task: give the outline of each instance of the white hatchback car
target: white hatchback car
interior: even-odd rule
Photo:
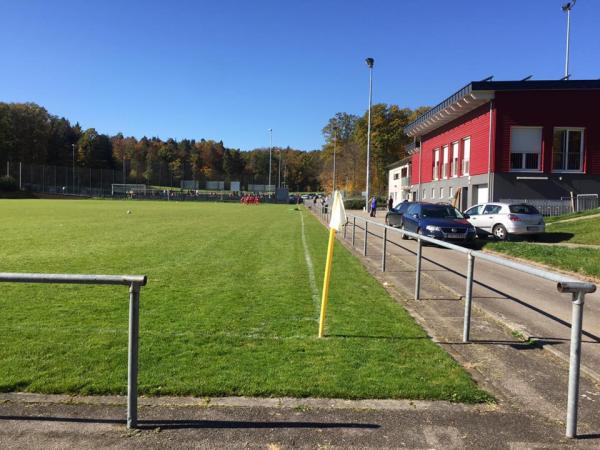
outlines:
[[[491,235],[500,240],[504,240],[508,239],[510,235],[527,235],[535,237],[545,232],[545,225],[543,217],[536,208],[527,204],[492,203],[477,204],[465,211],[468,220],[472,225],[476,227],[478,235]]]

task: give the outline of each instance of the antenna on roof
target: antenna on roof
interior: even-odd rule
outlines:
[[[527,81],[531,79],[533,75],[530,75],[526,77],[521,80],[522,81]]]
[[[481,82],[491,81],[493,78],[493,76],[494,75],[490,76],[480,81],[483,81]]]

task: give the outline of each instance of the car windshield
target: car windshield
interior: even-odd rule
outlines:
[[[538,210],[534,207],[530,205],[522,204],[518,204],[516,205],[509,205],[509,209],[511,213],[516,214],[536,215],[540,214]]]
[[[448,205],[423,205],[422,210],[422,216],[425,218],[457,218],[462,219],[463,215],[457,210],[453,207]]]

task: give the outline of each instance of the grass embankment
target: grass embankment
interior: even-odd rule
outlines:
[[[2,250],[0,271],[76,273],[148,274],[149,282],[141,291],[140,393],[208,396],[227,395],[370,398],[442,399],[469,402],[484,401],[490,397],[478,388],[465,371],[433,342],[409,316],[341,245],[336,247],[326,339],[317,339],[318,298],[313,298],[302,241],[300,214],[304,214],[306,239],[314,265],[317,285],[321,287],[327,232],[314,218],[287,205],[244,206],[237,204],[214,204],[119,201],[13,201],[0,201],[0,235]],[[0,334],[0,389],[49,393],[124,394],[126,385],[128,288],[112,287],[7,284],[2,287]]]
[[[600,278],[600,249],[594,248],[575,248],[560,244],[600,245],[600,217],[590,217],[575,221],[554,223],[547,228],[547,233],[539,238],[540,243],[522,242],[502,242],[488,243],[484,246],[488,249],[508,254],[517,257],[527,259],[564,270],[598,278]],[[573,215],[557,216],[563,218],[572,217]],[[580,216],[593,215],[588,213]]]

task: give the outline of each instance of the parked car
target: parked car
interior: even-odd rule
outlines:
[[[527,235],[531,237],[536,237],[545,232],[545,225],[543,217],[536,208],[528,204],[496,203],[486,203],[473,206],[465,212],[469,222],[476,227],[478,235],[483,236],[491,235],[500,240],[505,240],[509,239],[510,235]]]
[[[452,206],[447,204],[436,204],[421,202],[411,204],[402,218],[402,229],[424,235],[425,236],[452,242],[467,243],[473,240],[476,236],[476,232],[475,227],[466,220],[462,213]]]
[[[399,228],[402,226],[402,218],[403,214],[407,211],[412,202],[405,201],[400,203],[399,203],[386,213],[385,221],[386,225]]]

